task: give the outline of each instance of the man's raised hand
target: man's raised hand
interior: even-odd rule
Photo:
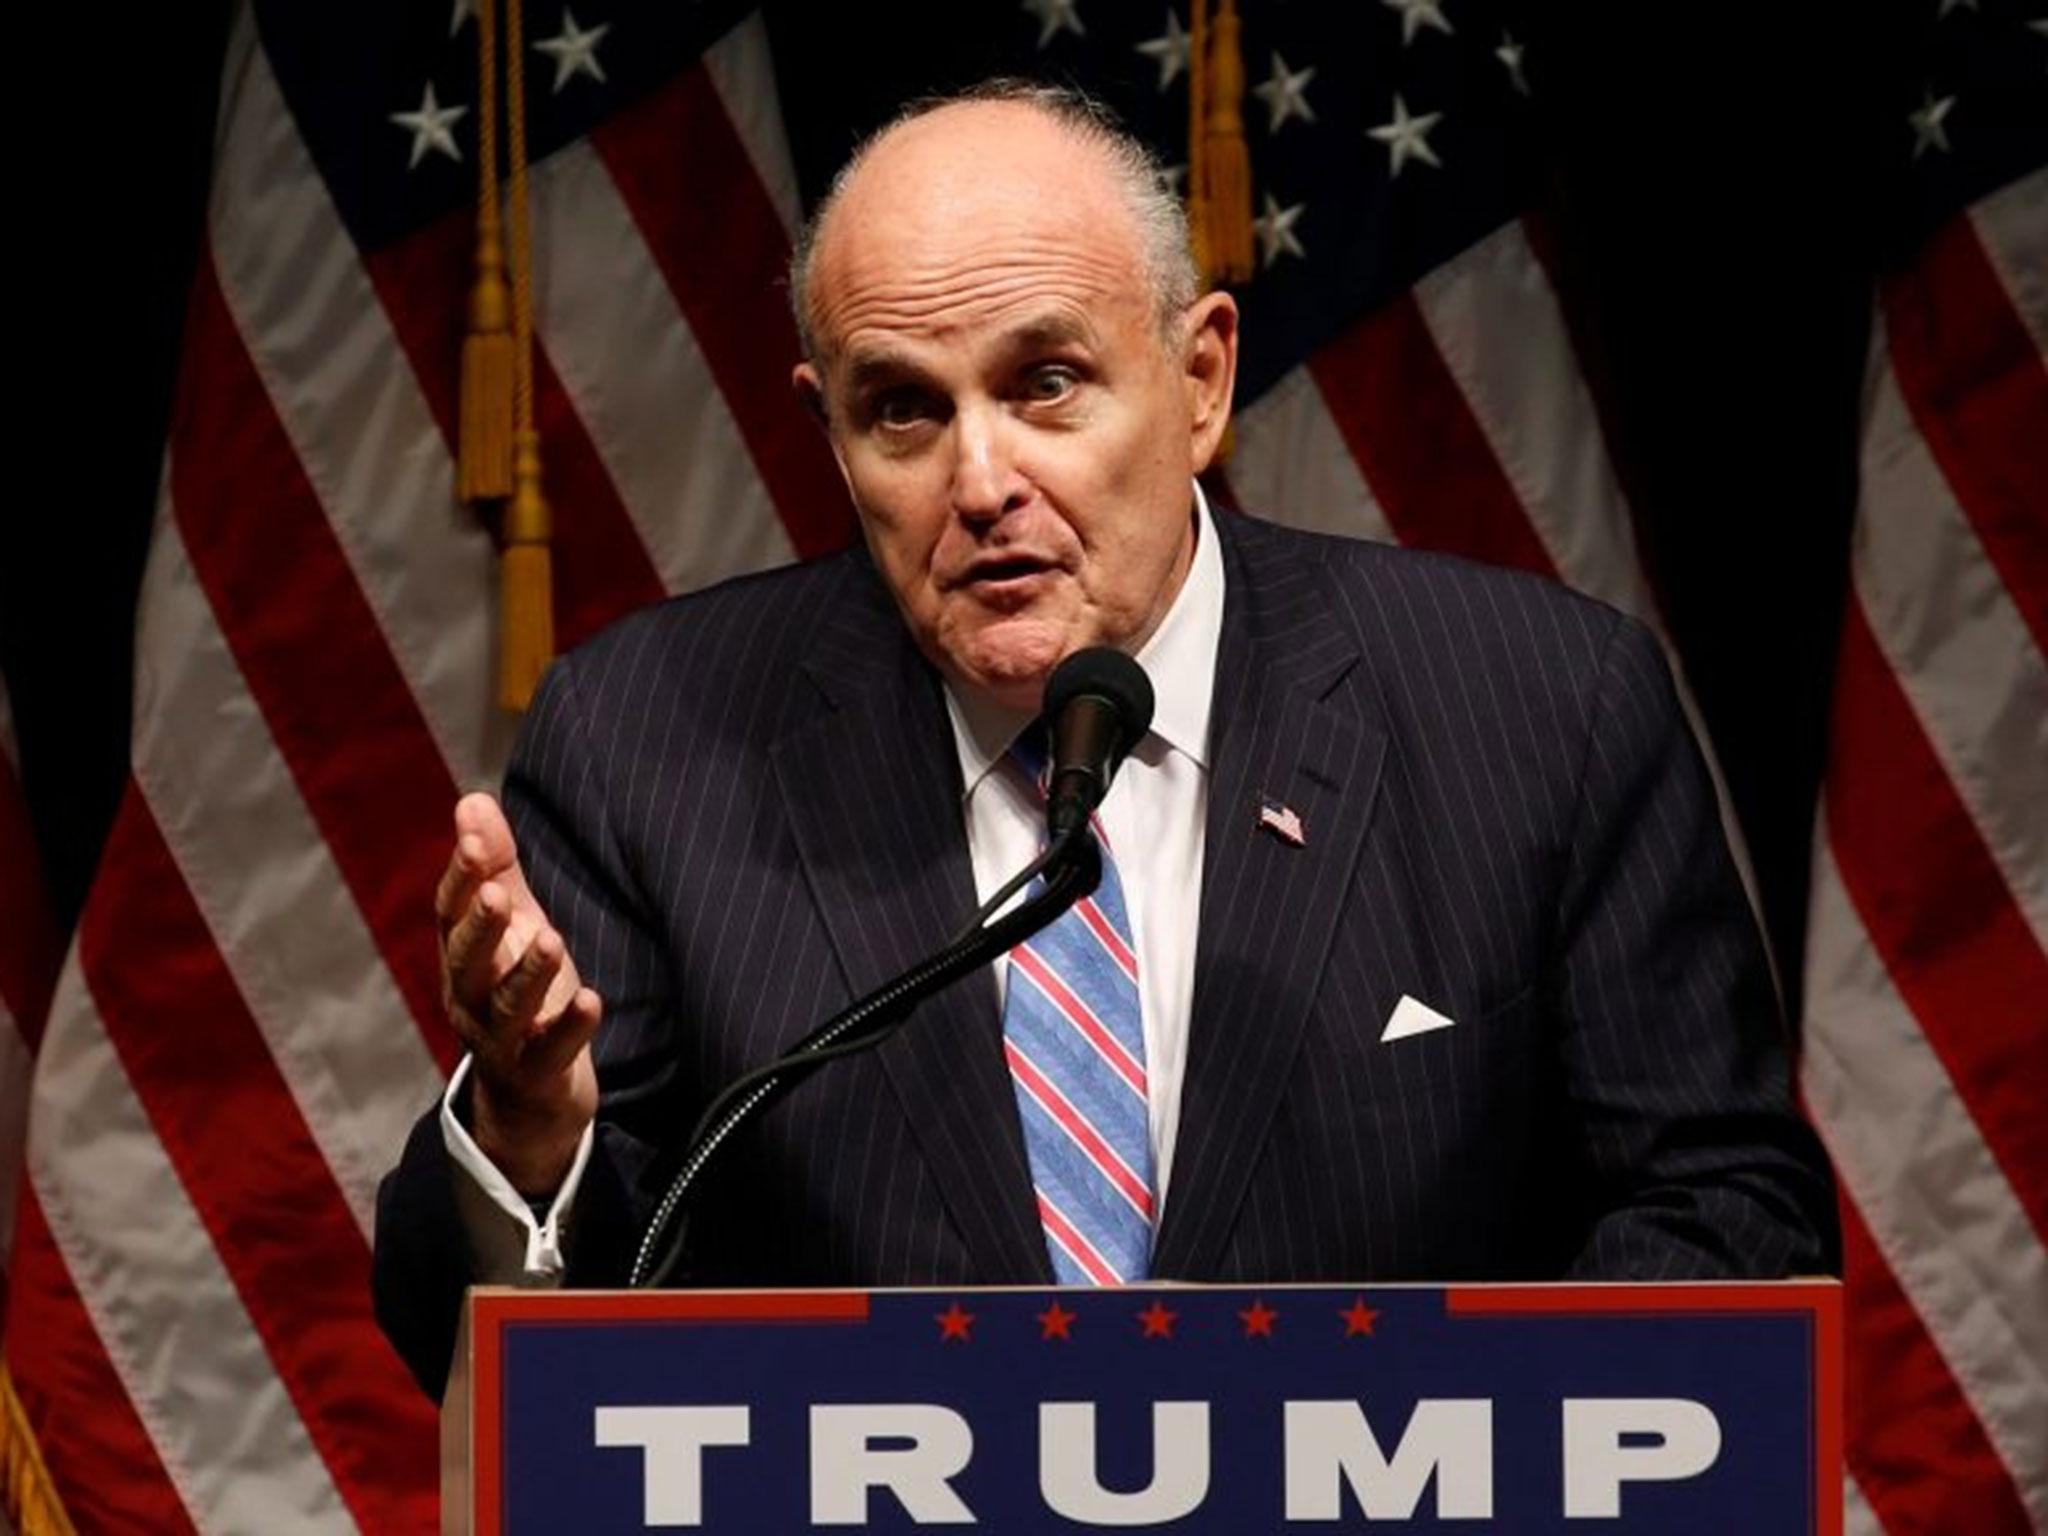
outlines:
[[[451,1023],[473,1055],[473,1135],[478,1145],[524,1195],[544,1195],[558,1187],[597,1106],[597,1084],[588,1044],[602,1014],[598,993],[583,984],[562,936],[551,924],[525,881],[510,828],[497,802],[487,793],[471,793],[455,809],[456,847],[435,895],[445,1003]]]

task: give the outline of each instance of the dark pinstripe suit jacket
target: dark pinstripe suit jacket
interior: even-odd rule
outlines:
[[[1834,1232],[1826,1165],[1789,1104],[1787,1063],[1755,929],[1733,874],[1709,788],[1654,640],[1614,612],[1534,578],[1217,515],[1228,585],[1213,712],[1209,822],[1182,1129],[1153,1263],[1160,1277],[1356,1279],[1770,1275],[1829,1265]],[[618,1283],[674,1145],[713,1090],[789,1045],[821,1018],[945,941],[976,903],[942,692],[859,552],[725,586],[636,615],[555,666],[530,715],[505,794],[533,886],[609,1007],[597,1048],[605,1103],[570,1237],[572,1283]],[[730,1154],[692,1228],[696,1276],[706,1282],[807,1285],[1050,1281],[989,979],[958,984],[874,1054],[833,1066],[800,1090]],[[439,1387],[468,1268],[437,1124],[427,1115],[381,1193],[375,1266],[380,1316],[424,1383]],[[1383,1024],[1404,993],[1456,1019],[1453,1027],[1382,1044]],[[1308,833],[1302,849],[1256,829],[1262,793],[1298,810]]]

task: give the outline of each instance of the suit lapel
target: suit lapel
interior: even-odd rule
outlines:
[[[1270,531],[1219,511],[1217,518],[1228,578],[1211,726],[1209,804],[1189,1048],[1171,1186],[1155,1248],[1154,1273],[1199,1278],[1214,1271],[1309,1022],[1312,1001],[1373,810],[1386,736],[1370,709],[1345,683],[1357,660],[1357,643],[1332,612],[1333,598],[1321,577]],[[1294,811],[1302,819],[1306,846],[1297,847],[1259,824],[1264,799]]]
[[[946,943],[976,905],[949,722],[937,678],[918,655],[880,585],[864,574],[867,602],[845,604],[822,631],[805,668],[821,692],[820,708],[777,741],[773,763],[805,873],[851,995],[862,996]],[[993,983],[985,974],[964,979],[927,1001],[877,1053],[980,1274],[991,1279],[1051,1280],[1002,1044]]]

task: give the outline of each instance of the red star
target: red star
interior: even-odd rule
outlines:
[[[941,1330],[941,1343],[956,1340],[967,1343],[971,1338],[970,1330],[975,1316],[965,1311],[956,1299],[945,1312],[933,1315]]]
[[[1277,1310],[1266,1307],[1262,1300],[1255,1299],[1251,1307],[1240,1311],[1237,1315],[1244,1321],[1246,1338],[1257,1337],[1272,1338],[1274,1323],[1278,1316]]]
[[[1369,1307],[1362,1296],[1356,1299],[1352,1307],[1338,1312],[1346,1324],[1346,1338],[1361,1335],[1371,1336],[1374,1331],[1374,1325],[1379,1313]]]
[[[1035,1315],[1042,1326],[1042,1340],[1071,1340],[1070,1328],[1077,1314],[1063,1308],[1056,1299],[1046,1310]]]
[[[1155,1300],[1151,1306],[1136,1315],[1143,1326],[1143,1338],[1171,1338],[1177,1314],[1167,1309],[1161,1301]]]

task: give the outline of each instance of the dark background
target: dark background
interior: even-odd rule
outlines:
[[[1645,557],[1726,769],[1755,858],[1772,935],[1789,981],[1800,953],[1811,830],[1855,490],[1858,401],[1883,190],[1911,143],[1904,115],[1919,98],[1913,56],[1936,5],[1680,7],[1586,0],[1530,9],[1521,25],[1540,117],[1564,294],[1640,525]],[[133,610],[154,502],[184,294],[200,232],[227,6],[125,11],[90,73],[49,71],[20,136],[27,182],[12,244],[30,265],[14,290],[28,344],[14,371],[27,405],[0,554],[0,661],[12,694],[26,786],[56,902],[67,919],[81,902],[125,776]],[[886,108],[896,82],[834,79],[825,13],[788,5],[769,10],[785,101],[804,93],[846,102],[847,138]],[[26,21],[21,46],[51,60],[79,52],[75,19]]]

